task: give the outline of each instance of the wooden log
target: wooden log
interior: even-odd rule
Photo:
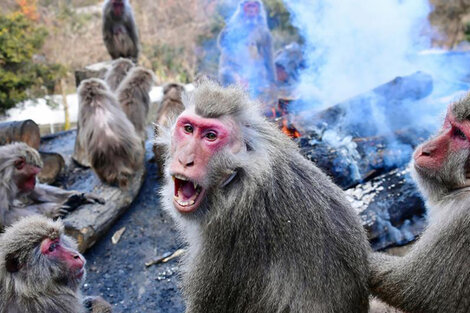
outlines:
[[[78,87],[83,80],[91,78],[99,78],[103,79],[104,78],[106,73],[110,67],[112,61],[106,61],[87,66],[84,68],[75,71],[75,77],[76,87]]]
[[[100,182],[93,186],[91,191],[99,195],[107,202],[103,205],[93,204],[82,206],[77,210],[70,213],[64,220],[66,227],[66,233],[74,237],[77,241],[80,252],[84,252],[95,244],[98,239],[103,236],[120,216],[125,212],[139,192],[143,182],[146,170],[142,169],[138,171],[130,182],[129,189],[124,190],[111,186],[103,184]],[[88,172],[92,174],[91,169],[87,169]],[[73,184],[69,189],[74,189]]]
[[[429,95],[433,89],[433,81],[431,76],[422,72],[417,72],[409,76],[399,77],[372,90],[342,102],[315,114],[312,119],[310,125],[316,125],[323,128],[325,123],[331,128],[335,128],[339,131],[345,134],[350,134],[356,137],[362,137],[375,136],[379,131],[378,127],[387,127],[392,131],[405,127],[410,121],[406,119],[411,115],[406,113],[413,102]],[[378,113],[383,115],[384,119],[380,125],[376,125],[373,121]]]
[[[40,144],[40,131],[38,125],[32,120],[25,120],[23,121],[16,121],[0,123],[0,145],[9,144],[13,142],[23,142],[36,149],[38,149]]]
[[[39,151],[40,155],[43,162],[43,167],[41,171],[38,175],[38,178],[41,183],[45,183],[50,184],[56,181],[59,176],[64,173],[65,169],[65,160],[60,154],[51,152],[43,152]]]
[[[66,226],[66,232],[72,236],[78,241],[79,249],[82,252],[91,247],[109,228],[129,206],[137,195],[144,181],[145,173],[145,167],[135,173],[129,184],[129,188],[125,190],[114,186],[103,184],[92,170],[92,169],[79,166],[73,162],[71,157],[74,150],[76,131],[73,131],[63,132],[55,136],[49,136],[42,141],[41,150],[46,151],[56,151],[65,157],[67,168],[65,173],[61,177],[60,182],[65,189],[76,190],[84,192],[92,192],[98,195],[104,199],[106,203],[104,205],[96,204],[85,205],[72,212],[64,218],[64,222]],[[151,145],[148,145],[148,149],[147,153],[150,154]],[[142,158],[142,163],[144,166],[144,161]]]

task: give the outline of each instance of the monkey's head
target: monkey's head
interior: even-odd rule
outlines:
[[[424,195],[431,201],[440,201],[442,197],[455,190],[470,186],[470,95],[465,98],[450,105],[443,125],[438,134],[415,149],[413,157],[412,172],[413,176]]]
[[[42,161],[38,152],[24,143],[14,143],[0,147],[0,173],[3,173],[2,177],[6,182],[14,181],[16,187],[19,192],[26,193],[34,190],[36,182],[36,175],[40,172],[43,165]]]
[[[182,214],[190,214],[196,212],[204,204],[207,197],[217,193],[231,183],[232,179],[236,176],[241,159],[250,159],[248,142],[245,137],[253,138],[256,136],[245,136],[247,132],[253,131],[253,124],[265,122],[259,111],[259,106],[252,103],[242,89],[237,87],[224,88],[211,81],[205,81],[190,94],[183,98],[186,110],[180,114],[171,130],[171,141],[169,149],[169,159],[167,163],[167,170],[172,180],[167,187],[173,194],[173,206]],[[257,163],[253,159],[253,164]]]
[[[95,78],[91,78],[82,81],[79,86],[77,92],[81,104],[82,103],[87,103],[92,105],[93,103],[97,103],[100,101],[94,101],[101,98],[99,97],[104,97],[109,94],[109,88],[103,80]]]
[[[112,13],[113,17],[120,18],[121,18],[124,12],[124,10],[125,2],[128,0],[111,0],[112,6]]]
[[[109,73],[113,73],[113,72],[117,71],[121,73],[126,73],[130,71],[134,66],[134,63],[130,60],[126,58],[121,58],[114,60],[112,63],[111,68],[109,71]]]
[[[53,221],[42,216],[36,215],[21,219],[6,230],[0,237],[0,276],[5,278],[6,283],[12,284],[18,290],[28,291],[33,290],[39,292],[57,286],[68,288],[77,291],[85,277],[85,259],[77,250],[76,243],[69,237],[64,234],[64,227],[61,221]]]
[[[243,1],[243,11],[246,17],[251,18],[256,18],[259,16],[260,12],[260,7],[261,5],[259,1],[247,0],[249,1]]]
[[[184,91],[185,90],[183,85],[176,83],[169,83],[164,86],[163,91],[164,97],[174,100],[181,101],[181,98],[182,94]]]
[[[129,81],[128,85],[133,88],[137,87],[148,92],[152,89],[151,88],[155,81],[155,76],[152,71],[147,69],[143,67],[138,66],[131,69],[126,80],[127,80]]]

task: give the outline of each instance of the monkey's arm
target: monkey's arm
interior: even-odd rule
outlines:
[[[132,15],[130,15],[130,17],[126,19],[125,23],[125,27],[133,43],[133,47],[132,56],[136,58],[137,59],[138,58],[139,50],[139,38],[136,25],[135,24],[134,19]]]
[[[78,191],[72,190],[66,190],[56,187],[48,185],[42,184],[38,184],[32,192],[30,193],[29,198],[35,202],[43,203],[48,202],[59,203],[63,206],[69,207],[73,209],[83,204],[92,203],[97,203],[104,204],[104,200],[98,196],[92,193],[83,193]]]
[[[276,82],[276,76],[274,68],[273,52],[272,45],[272,40],[271,36],[267,30],[266,33],[260,47],[259,48],[265,62],[265,68],[266,68],[269,82],[274,83]]]

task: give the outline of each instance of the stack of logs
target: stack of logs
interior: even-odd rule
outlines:
[[[432,77],[420,71],[409,76],[399,77],[364,94],[355,97],[324,110],[313,114],[313,118],[308,120],[309,131],[301,131],[302,136],[296,140],[303,154],[323,170],[341,187],[345,190],[361,217],[373,247],[377,250],[408,243],[421,233],[426,224],[424,203],[411,178],[407,166],[411,158],[411,154],[415,147],[429,137],[430,133],[425,130],[413,127],[411,122],[407,119],[415,101],[430,95],[433,89]],[[373,122],[378,110],[385,118],[382,124]],[[385,132],[380,127],[386,128]]]

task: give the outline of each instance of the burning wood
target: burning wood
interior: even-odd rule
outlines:
[[[270,111],[267,112],[267,117],[275,121],[278,125],[281,130],[287,135],[292,138],[297,138],[301,137],[301,134],[297,127],[293,123],[294,115],[290,114],[288,108],[289,104],[294,100],[292,99],[279,99],[277,107],[273,107]]]

